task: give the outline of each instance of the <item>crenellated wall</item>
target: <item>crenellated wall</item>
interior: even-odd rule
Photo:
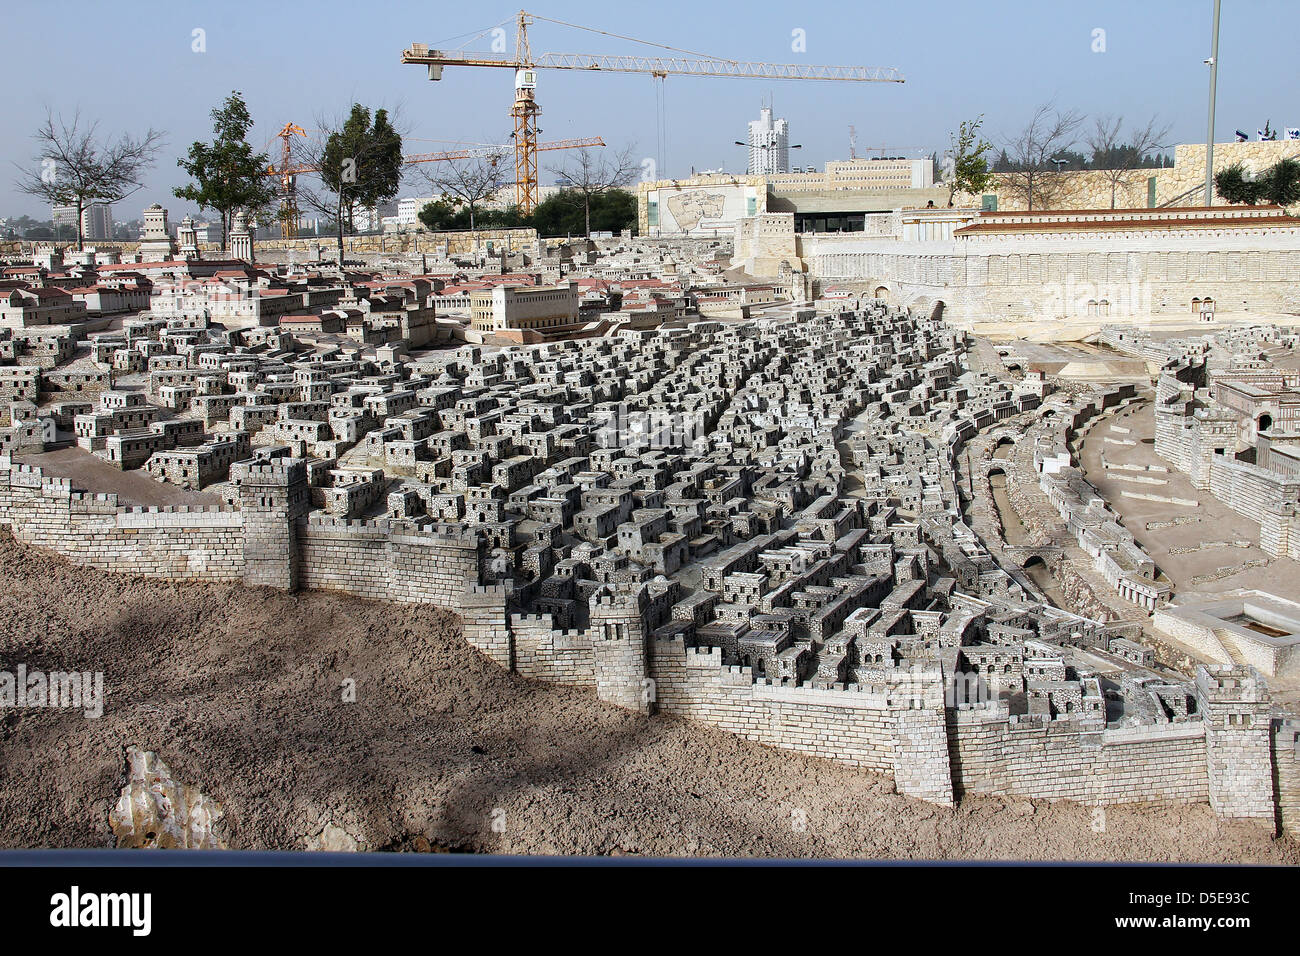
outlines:
[[[44,476],[43,471],[0,459],[0,524],[9,526],[19,541],[59,552],[79,565],[166,579],[224,581],[243,579],[243,517],[238,511],[217,507],[128,508],[120,506],[116,495],[93,494],[75,489],[67,479]]]
[[[481,537],[460,533],[449,528],[426,530],[400,522],[338,519],[314,514],[305,519],[298,519],[296,531],[300,558],[299,587],[343,591],[361,597],[410,603],[429,603],[459,610],[466,588],[478,584],[485,551]]]
[[[362,597],[410,603],[431,603],[459,611],[466,589],[480,582],[485,546],[479,537],[447,528],[422,529],[402,522],[345,520],[307,514],[306,476],[283,462],[259,462],[241,475],[241,508],[191,507],[130,508],[121,506],[116,495],[91,494],[74,488],[68,479],[45,476],[41,470],[0,458],[0,524],[11,526],[17,540],[56,551],[79,565],[175,580],[235,581],[290,589],[300,587],[342,591]],[[505,598],[494,611],[504,631]]]
[[[1036,719],[1009,717],[1004,703],[984,706],[966,706],[948,711],[949,749],[957,792],[1067,799],[1086,804],[1146,802],[1204,802],[1208,799],[1205,730],[1199,722],[1174,723],[1122,729],[1109,729],[1072,718]]]
[[[755,677],[750,668],[723,665],[720,648],[686,648],[680,637],[652,642],[650,669],[658,710],[714,726],[754,741],[892,775],[900,792],[948,806],[953,803],[953,788],[947,760],[941,684],[936,681],[919,687],[858,686],[817,688]]]

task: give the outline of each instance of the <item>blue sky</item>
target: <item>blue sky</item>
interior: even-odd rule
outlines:
[[[686,175],[692,167],[743,171],[746,151],[733,145],[768,95],[790,123],[800,165],[848,157],[848,125],[857,127],[859,154],[882,145],[894,152],[942,150],[958,122],[983,112],[988,136],[996,143],[1012,134],[1045,99],[1091,114],[1121,113],[1135,121],[1156,113],[1172,127],[1170,142],[1204,141],[1212,0],[1091,0],[1085,2],[936,0],[841,3],[581,2],[533,0],[535,13],[616,33],[735,59],[898,67],[906,77],[905,85],[668,77],[667,174]],[[185,177],[174,161],[193,140],[210,137],[209,110],[234,88],[244,92],[256,123],[251,137],[260,148],[288,120],[309,127],[357,102],[396,109],[409,130],[408,151],[433,151],[452,141],[508,142],[513,76],[505,70],[448,69],[441,83],[428,82],[421,67],[400,65],[399,52],[412,41],[455,47],[471,34],[505,20],[513,50],[513,17],[522,0],[452,4],[343,0],[263,2],[68,2],[58,5],[12,0],[6,11],[6,106],[0,143],[0,214],[48,216],[37,201],[14,191],[15,162],[27,163],[45,106],[98,118],[103,130],[138,132],[151,125],[168,131],[169,145],[143,190],[114,211],[117,219],[135,218],[146,204],[159,200],[178,217],[186,205],[170,195]],[[1300,75],[1286,39],[1300,33],[1300,4],[1292,0],[1224,0],[1216,139],[1229,140],[1235,128],[1300,126]],[[611,147],[636,144],[638,156],[656,156],[655,89],[650,76],[547,72],[539,75],[542,139],[600,135]],[[530,31],[534,52],[654,53],[653,49],[540,21]],[[792,52],[794,30],[804,30],[807,52]],[[192,51],[195,29],[205,32],[206,52]],[[1105,30],[1105,52],[1094,52],[1094,30]],[[468,49],[490,49],[487,36]]]

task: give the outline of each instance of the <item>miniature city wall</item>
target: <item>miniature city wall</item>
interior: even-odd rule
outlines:
[[[383,521],[348,521],[305,512],[308,500],[305,470],[301,462],[244,462],[241,508],[179,506],[144,508],[121,507],[115,494],[92,494],[74,489],[69,480],[44,475],[41,470],[0,458],[0,524],[9,526],[19,541],[56,551],[79,565],[170,580],[233,581],[286,588],[305,587],[344,591],[362,597],[403,602],[433,603],[459,611],[464,590],[479,579],[483,548],[477,539]]]
[[[651,641],[645,667],[624,675],[623,690],[632,705],[709,724],[754,741],[892,775],[900,792],[949,806],[964,793],[1026,796],[1101,805],[1138,802],[1212,802],[1230,816],[1273,822],[1274,802],[1267,705],[1249,701],[1220,704],[1207,689],[1202,713],[1231,705],[1250,717],[1239,732],[1206,720],[1110,730],[1099,716],[1036,718],[1010,716],[1003,702],[950,705],[938,671],[878,685],[795,686],[790,681],[756,678],[749,667],[724,666],[719,648],[689,648],[678,638]],[[593,688],[609,669],[601,659],[607,639],[600,633],[554,630],[547,615],[514,615],[501,650],[525,677]],[[1211,771],[1206,740],[1233,753],[1233,765]],[[1286,751],[1279,759],[1293,769],[1295,753]],[[638,628],[640,617],[629,613],[624,626]]]
[[[1197,685],[1198,720],[1119,729],[1106,728],[1099,695],[1071,715],[1012,717],[1003,701],[969,704],[950,701],[941,668],[906,672],[875,685],[822,684],[756,676],[750,667],[724,666],[720,648],[688,646],[682,636],[656,637],[652,620],[669,610],[642,585],[596,601],[586,630],[556,630],[548,615],[511,615],[512,583],[484,584],[485,544],[475,535],[393,521],[348,521],[311,514],[304,463],[297,459],[255,459],[237,464],[240,508],[125,508],[111,495],[91,495],[33,468],[0,457],[0,520],[21,541],[56,551],[79,565],[158,578],[337,590],[373,599],[437,604],[460,612],[468,641],[498,663],[531,678],[593,689],[601,699],[641,712],[673,714],[718,727],[755,742],[890,774],[901,793],[949,806],[964,794],[1008,794],[1102,805],[1135,802],[1208,802],[1220,814],[1294,832],[1300,824],[1300,773],[1296,722],[1270,721],[1268,693],[1257,694],[1251,681],[1202,670]]]

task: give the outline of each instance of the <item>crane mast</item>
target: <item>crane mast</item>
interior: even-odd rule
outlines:
[[[429,80],[440,80],[445,66],[487,67],[515,70],[515,98],[511,111],[516,162],[516,200],[522,212],[529,214],[535,209],[537,192],[537,118],[541,111],[536,99],[536,73],[542,69],[584,70],[589,72],[642,73],[661,79],[669,75],[863,82],[905,82],[902,73],[892,68],[772,63],[734,60],[676,51],[687,55],[667,57],[557,53],[532,54],[527,27],[539,18],[522,10],[516,17],[516,48],[513,58],[506,54],[435,50],[423,43],[412,43],[401,55],[401,63],[427,65]]]

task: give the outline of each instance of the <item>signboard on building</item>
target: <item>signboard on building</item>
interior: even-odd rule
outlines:
[[[651,190],[647,196],[647,224],[655,236],[710,236],[729,233],[740,219],[757,214],[760,209],[759,187],[725,183],[717,185],[663,187]]]

